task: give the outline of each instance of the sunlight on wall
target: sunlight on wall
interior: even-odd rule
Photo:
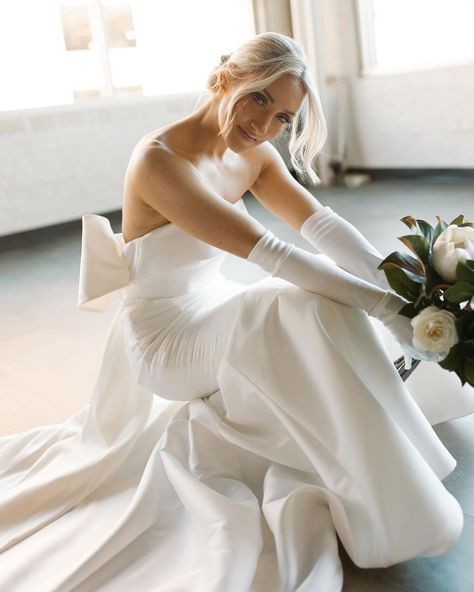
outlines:
[[[0,96],[0,111],[40,107],[71,103],[82,99],[108,97],[132,93],[150,95],[196,91],[204,88],[209,71],[219,62],[221,54],[229,53],[255,33],[251,0],[101,0],[13,0],[0,2],[0,78],[2,85]]]
[[[376,69],[385,70],[435,66],[470,61],[474,61],[474,0],[399,0],[392,2],[385,0],[372,0],[374,25]]]

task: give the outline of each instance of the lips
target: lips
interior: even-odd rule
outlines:
[[[238,128],[242,136],[248,141],[252,142],[256,142],[257,141],[256,138],[255,138],[246,132],[242,127],[238,126]]]

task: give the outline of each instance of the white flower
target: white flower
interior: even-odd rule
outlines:
[[[451,283],[456,282],[456,269],[458,262],[474,259],[474,228],[470,227],[460,227],[456,225],[449,225],[438,237],[433,246],[433,257],[432,255],[433,266],[437,272],[446,282]]]
[[[459,340],[455,324],[455,318],[454,314],[448,311],[440,309],[433,305],[426,308],[415,317],[411,319],[411,323],[414,329],[413,344],[419,351],[428,351],[432,353],[443,353],[447,354],[451,347],[456,344]]]

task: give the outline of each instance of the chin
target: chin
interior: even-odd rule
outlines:
[[[246,152],[252,149],[253,148],[255,148],[255,146],[251,147],[247,147],[239,145],[237,145],[236,143],[231,145],[229,143],[228,145],[229,149],[238,154]]]
[[[261,142],[250,143],[242,139],[241,134],[238,128],[234,128],[227,138],[227,145],[233,152],[237,153],[241,153],[246,152],[253,149],[257,147]]]

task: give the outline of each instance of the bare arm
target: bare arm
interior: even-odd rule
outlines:
[[[268,142],[260,146],[262,161],[262,169],[256,181],[249,191],[261,202],[263,206],[285,222],[298,233],[304,221],[319,209],[323,207],[313,195],[292,177],[278,151]]]
[[[249,253],[267,229],[254,218],[238,209],[205,185],[196,169],[189,161],[161,146],[146,149],[138,159],[134,172],[134,181],[141,197],[146,203],[189,234],[211,245],[246,259]]]

